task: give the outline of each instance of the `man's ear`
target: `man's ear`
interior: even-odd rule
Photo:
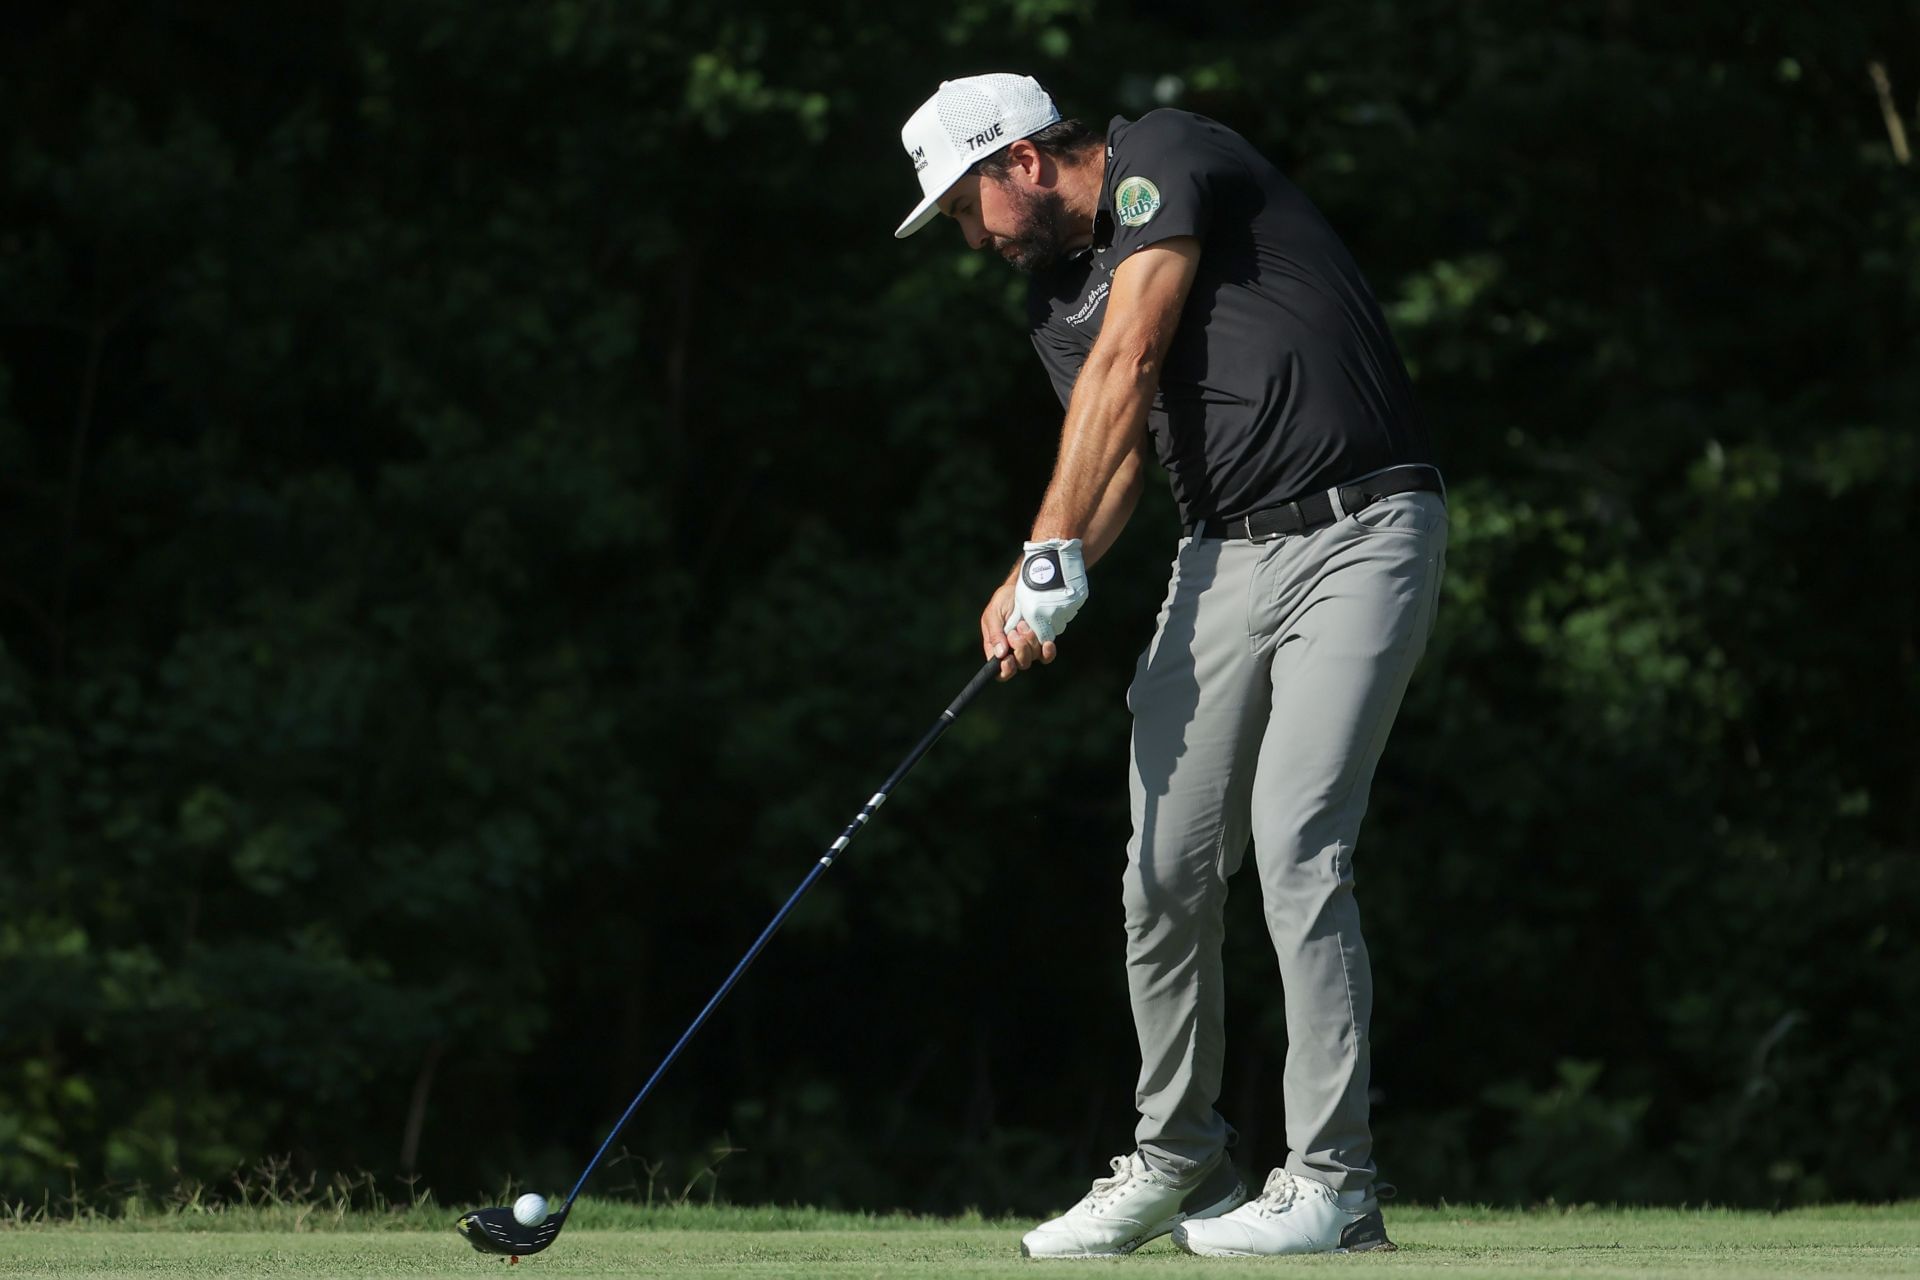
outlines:
[[[1050,173],[1048,158],[1037,146],[1027,139],[1019,139],[1009,145],[1006,151],[1009,178],[1018,178],[1022,185],[1037,186],[1047,179]]]

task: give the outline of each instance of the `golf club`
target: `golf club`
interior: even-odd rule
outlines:
[[[456,1226],[474,1248],[484,1253],[519,1256],[541,1252],[555,1241],[585,1183],[649,1092],[772,937],[807,890],[826,871],[887,798],[892,789],[944,733],[960,712],[998,672],[999,660],[988,660],[829,847],[728,977],[652,1073],[588,1163],[561,1206],[541,1222],[530,1226],[520,1223],[509,1206],[497,1206],[465,1213]]]

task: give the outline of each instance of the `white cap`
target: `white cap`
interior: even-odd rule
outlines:
[[[937,92],[912,115],[901,133],[903,146],[914,164],[924,197],[894,234],[903,239],[925,226],[936,214],[935,202],[976,162],[1062,118],[1052,100],[1033,77],[1008,74],[987,74],[942,82]]]

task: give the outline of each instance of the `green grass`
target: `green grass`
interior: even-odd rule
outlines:
[[[1526,1212],[1447,1207],[1389,1209],[1389,1230],[1402,1246],[1397,1254],[1269,1260],[1200,1260],[1178,1253],[1163,1239],[1129,1259],[1071,1263],[1026,1261],[1017,1256],[1023,1222],[850,1215],[808,1209],[642,1208],[586,1201],[555,1248],[512,1268],[472,1252],[451,1229],[452,1213],[428,1207],[380,1214],[351,1213],[295,1219],[296,1206],[157,1213],[129,1220],[104,1218],[62,1223],[19,1221],[0,1229],[0,1275],[63,1278],[317,1276],[335,1277],[634,1276],[897,1276],[1033,1277],[1059,1269],[1073,1276],[1212,1276],[1289,1268],[1336,1268],[1343,1274],[1470,1277],[1920,1276],[1920,1203],[1878,1207],[1833,1206],[1774,1215],[1725,1211],[1579,1209]]]

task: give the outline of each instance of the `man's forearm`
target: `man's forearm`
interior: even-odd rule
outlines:
[[[1070,402],[1055,471],[1033,527],[1033,540],[1079,538],[1091,544],[1095,523],[1121,470],[1138,451],[1143,440],[1147,412],[1157,385],[1159,369],[1153,361],[1109,353],[1097,346],[1079,375]],[[1117,528],[1106,531],[1109,544]]]
[[[1125,457],[1109,485],[1083,538],[1084,561],[1089,568],[1098,562],[1117,539],[1137,506],[1145,481],[1144,448],[1136,448]]]
[[[1109,485],[1082,539],[1084,563],[1090,568],[1103,558],[1131,518],[1145,485],[1146,471],[1144,445],[1126,456]],[[1013,561],[1006,580],[1010,584],[1018,574],[1025,557]]]

